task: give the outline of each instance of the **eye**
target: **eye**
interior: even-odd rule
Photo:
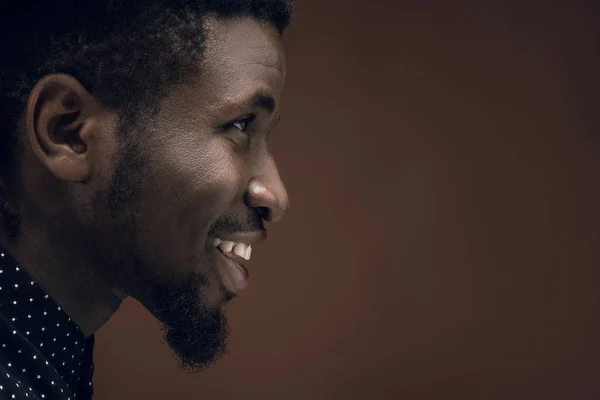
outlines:
[[[245,117],[236,121],[231,123],[230,126],[234,127],[241,132],[245,133],[248,126],[252,121],[256,118],[254,114],[249,116]]]
[[[239,120],[241,121],[234,122],[232,125],[242,132],[244,132],[246,128],[247,122],[247,120]]]

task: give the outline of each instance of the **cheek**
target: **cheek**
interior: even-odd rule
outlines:
[[[208,140],[201,146],[182,143],[177,146],[163,147],[166,151],[153,155],[142,172],[142,192],[138,217],[138,245],[146,259],[155,260],[158,265],[168,265],[171,272],[187,270],[197,264],[198,259],[204,251],[207,231],[216,219],[226,213],[239,199],[242,165],[241,161],[226,140]]]
[[[231,202],[234,201],[239,191],[240,185],[242,178],[242,164],[240,158],[236,156],[228,141],[224,140],[216,140],[211,142],[209,146],[204,147],[201,153],[190,154],[188,167],[185,171],[181,171],[181,185],[186,187],[192,197],[201,196],[202,202],[207,204],[218,203],[217,208],[227,209]]]
[[[220,137],[200,144],[180,143],[180,145],[171,147],[172,151],[154,160],[155,167],[146,181],[152,183],[155,189],[150,189],[154,196],[154,206],[160,208],[153,210],[167,218],[173,218],[173,212],[180,219],[179,224],[188,221],[209,222],[223,213],[237,200],[242,179],[242,166],[241,159],[236,156],[228,142]]]

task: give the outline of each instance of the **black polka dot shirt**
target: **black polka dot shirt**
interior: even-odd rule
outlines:
[[[66,314],[28,275],[9,254],[0,248],[0,400],[42,400],[87,400],[92,398],[93,353],[94,337],[86,338],[75,323]]]

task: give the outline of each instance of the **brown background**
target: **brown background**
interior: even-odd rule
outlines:
[[[146,399],[600,399],[600,270],[600,171],[598,161],[600,142],[597,114],[599,30],[593,23],[600,20],[593,2],[492,2],[472,4],[442,1],[298,0],[295,22],[286,37],[289,63],[284,119],[273,139],[273,149],[293,202],[285,222],[271,228],[270,240],[253,254],[251,286],[229,309],[232,332],[230,355],[205,372],[193,376],[179,372],[151,316],[134,301],[129,301],[97,335],[95,388],[98,400]]]

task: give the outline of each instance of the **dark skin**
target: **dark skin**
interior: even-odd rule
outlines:
[[[210,243],[214,236],[251,244],[266,239],[263,221],[280,221],[288,206],[288,197],[267,147],[268,136],[279,120],[279,107],[285,72],[285,61],[281,35],[271,26],[246,17],[234,19],[209,19],[206,53],[202,69],[192,83],[170,87],[157,116],[128,132],[123,143],[117,128],[117,112],[101,103],[72,76],[61,74],[48,75],[38,81],[29,96],[26,112],[26,134],[20,160],[19,185],[15,189],[22,215],[20,234],[14,241],[3,231],[0,236],[1,243],[78,325],[85,335],[91,335],[104,324],[117,309],[124,298],[132,295],[168,326],[167,308],[179,303],[192,321],[198,315],[218,316],[224,304],[235,295],[228,289],[227,274],[222,274],[222,256]],[[199,316],[196,324],[178,328],[179,336],[191,335],[188,342],[196,344],[193,331],[204,320]],[[188,296],[169,303],[164,297],[180,291]],[[208,354],[199,365],[212,358]]]

